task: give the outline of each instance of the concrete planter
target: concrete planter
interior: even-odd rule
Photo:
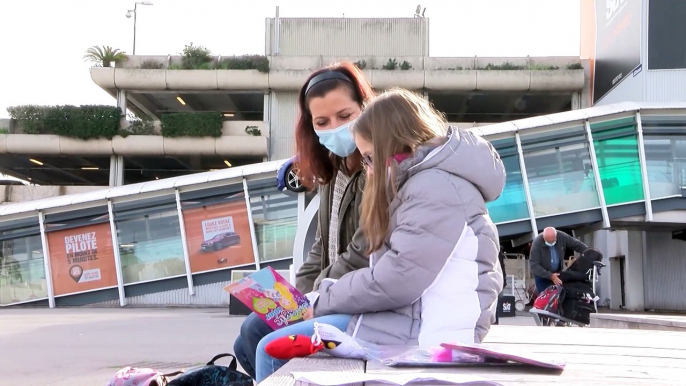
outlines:
[[[533,91],[538,91],[579,90],[583,88],[585,80],[583,68],[578,70],[545,70],[541,71],[533,70],[531,72],[531,80],[530,89]]]
[[[113,138],[111,144],[113,154],[131,156],[142,156],[159,155],[164,154],[164,144],[163,137],[159,136],[129,136],[125,138],[117,136]]]
[[[471,91],[477,89],[477,71],[473,70],[431,70],[426,71],[425,82],[425,88],[432,90],[448,90]]]
[[[269,89],[269,74],[260,72],[256,70],[217,70],[217,87],[221,90],[248,90]]]
[[[52,155],[60,154],[60,137],[56,135],[40,135],[40,136],[29,134],[11,134],[7,135],[3,135],[5,138],[5,147],[6,153],[13,154],[29,154]],[[0,150],[2,150],[2,146],[0,146]]]
[[[194,155],[201,155],[210,156],[215,155],[215,138],[210,137],[196,138],[178,137],[180,138],[163,138],[164,154],[174,156],[181,156],[186,155],[189,153],[188,149],[193,149]]]
[[[476,89],[484,91],[526,91],[530,89],[531,75],[531,70],[477,70],[477,80]]]
[[[379,89],[386,89],[394,87],[400,87],[412,90],[422,89],[424,86],[424,70],[371,70],[372,74],[371,82],[374,88]]]
[[[134,69],[121,68],[115,69],[114,78],[116,87],[122,89],[151,90],[161,90],[166,89],[166,71],[162,69]]]
[[[166,70],[166,87],[171,90],[218,90],[217,79],[217,70]]]
[[[59,137],[59,154],[84,155],[98,155],[112,153],[112,144],[110,140],[104,138],[100,139],[94,139],[84,140],[66,137]]]
[[[91,77],[94,83],[100,87],[104,89],[110,89],[115,88],[115,68],[94,67],[90,69]]]
[[[275,90],[299,90],[307,79],[311,72],[310,70],[272,70],[269,74],[269,88]]]
[[[261,136],[225,136],[215,139],[215,147],[216,155],[231,157],[232,156],[257,156],[266,157],[268,154],[268,141],[267,137]]]

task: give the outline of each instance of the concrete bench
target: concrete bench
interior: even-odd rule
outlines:
[[[686,379],[686,333],[680,332],[581,328],[510,326],[499,325],[492,328],[485,342],[523,352],[555,355],[567,359],[567,366],[561,374],[527,367],[513,366],[430,368],[397,369],[384,366],[377,362],[339,359],[322,356],[294,359],[272,376],[264,381],[261,385],[291,386],[296,384],[291,371],[319,371],[323,370],[374,373],[389,373],[406,371],[427,373],[450,372],[477,375],[505,385],[683,385]],[[381,386],[381,383],[367,381],[366,385]]]

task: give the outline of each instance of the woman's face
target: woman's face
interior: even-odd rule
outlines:
[[[362,156],[362,163],[365,169],[368,174],[373,174],[373,144],[360,136],[361,135],[354,135],[355,143]]]
[[[309,103],[309,108],[312,115],[312,122],[315,130],[330,130],[335,129],[348,122],[358,117],[361,112],[361,109],[357,102],[351,98],[350,90],[345,87],[339,87],[324,95],[326,96],[312,98]]]

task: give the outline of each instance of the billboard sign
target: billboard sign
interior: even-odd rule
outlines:
[[[642,0],[595,0],[596,33],[595,58],[593,83],[593,103],[595,104],[637,68],[641,63],[641,22]]]

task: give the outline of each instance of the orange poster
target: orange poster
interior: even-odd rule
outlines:
[[[242,195],[237,196],[235,200],[227,203],[213,204],[195,208],[184,209],[183,212],[191,270],[193,273],[254,263],[254,257],[250,229],[245,200]]]
[[[50,256],[51,271],[53,282],[55,296],[109,287],[117,286],[116,270],[109,223],[99,224],[47,233]]]

